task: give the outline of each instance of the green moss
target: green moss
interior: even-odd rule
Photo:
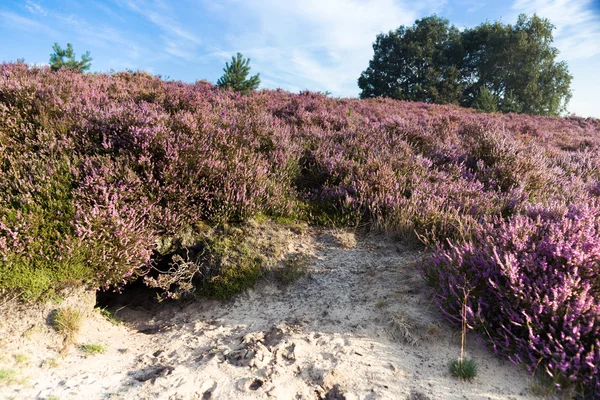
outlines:
[[[92,280],[89,269],[78,254],[74,254],[70,257],[62,256],[55,254],[45,254],[35,253],[31,258],[21,255],[9,254],[4,262],[0,262],[0,288],[19,294],[21,299],[25,301],[41,301],[54,299],[62,288]]]
[[[203,285],[200,292],[203,296],[218,299],[227,299],[254,286],[262,274],[261,268],[264,261],[263,257],[255,247],[249,245],[249,239],[243,229],[235,226],[224,225],[211,237],[206,239],[204,243],[206,249],[213,274]]]
[[[201,290],[202,294],[210,298],[220,299],[225,300],[254,286],[261,275],[260,263],[256,262],[251,262],[245,265],[228,265],[221,268],[218,274],[209,279]]]

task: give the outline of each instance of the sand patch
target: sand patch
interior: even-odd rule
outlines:
[[[28,337],[13,326],[11,332],[21,332],[22,337],[5,339],[1,367],[17,369],[28,382],[0,387],[0,396],[20,398],[101,399],[109,398],[170,399],[535,399],[528,391],[530,378],[524,370],[496,357],[471,335],[467,342],[469,356],[477,360],[481,371],[473,383],[463,383],[450,376],[447,363],[459,354],[460,331],[444,322],[429,300],[429,290],[413,266],[420,253],[383,236],[359,236],[338,232],[298,233],[288,251],[312,255],[305,273],[289,285],[274,279],[263,279],[256,288],[227,302],[200,301],[183,304],[163,303],[155,305],[127,303],[112,307],[124,324],[114,326],[97,312],[90,313],[78,338],[78,343],[100,343],[107,349],[104,354],[86,355],[75,346],[61,353],[56,333],[44,326],[34,335]],[[30,354],[30,363],[16,366],[13,355],[19,352]]]

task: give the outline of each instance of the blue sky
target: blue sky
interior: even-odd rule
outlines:
[[[171,79],[193,82],[202,78],[214,83],[222,74],[225,63],[238,51],[251,59],[252,73],[261,72],[262,88],[281,88],[295,92],[306,89],[331,92],[333,96],[356,97],[358,93],[357,79],[373,55],[372,44],[377,34],[394,29],[401,25],[412,25],[416,19],[436,13],[459,27],[475,26],[487,20],[514,23],[519,13],[536,13],[550,19],[555,26],[555,45],[561,52],[559,58],[567,61],[574,79],[572,84],[573,96],[568,110],[578,115],[600,117],[600,0],[291,0],[1,0],[0,5],[0,61],[12,61],[23,57],[27,63],[47,63],[55,41],[64,47],[71,42],[78,56],[88,50],[93,58],[92,71],[106,72],[110,70],[139,69]]]

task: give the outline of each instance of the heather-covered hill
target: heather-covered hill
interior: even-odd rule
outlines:
[[[471,327],[487,336],[494,350],[553,378],[557,384],[600,396],[600,205],[599,120],[592,119],[480,114],[456,107],[381,100],[332,99],[320,94],[261,91],[245,96],[219,90],[205,81],[192,84],[168,82],[141,72],[91,75],[31,68],[19,63],[0,65],[0,291],[34,300],[64,286],[84,282],[99,289],[115,288],[144,275],[148,285],[166,289],[165,296],[178,297],[195,292],[219,299],[241,291],[256,282],[269,261],[243,242],[240,232],[223,227],[253,219],[379,229],[406,239],[417,239],[433,250],[433,256],[422,263],[421,271],[434,290],[437,303],[450,319],[460,318],[463,301],[467,302],[466,317]],[[158,274],[151,266],[162,265],[168,273]]]

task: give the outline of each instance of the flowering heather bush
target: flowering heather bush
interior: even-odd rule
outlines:
[[[157,241],[157,235],[151,225],[149,216],[154,212],[154,207],[145,196],[142,183],[137,175],[130,170],[124,162],[116,162],[102,157],[86,159],[82,164],[80,187],[75,190],[75,203],[77,207],[73,222],[77,239],[85,251],[85,262],[92,271],[96,285],[105,289],[136,278],[144,273]]]
[[[0,290],[20,293],[24,298],[37,298],[67,284],[84,281],[98,288],[116,288],[148,271],[155,258],[178,259],[164,268],[171,275],[145,280],[168,291],[180,275],[187,282],[206,282],[204,293],[221,298],[244,288],[260,275],[260,265],[240,249],[234,251],[247,258],[244,269],[220,256],[236,246],[210,246],[202,265],[184,257],[199,240],[210,241],[206,233],[219,224],[243,222],[253,217],[300,219],[316,224],[365,226],[416,238],[438,249],[428,275],[447,314],[453,315],[456,292],[468,282],[481,299],[497,296],[491,303],[472,303],[471,324],[501,330],[493,341],[497,349],[532,366],[536,363],[570,381],[596,385],[586,377],[599,364],[592,352],[592,332],[597,326],[598,285],[593,276],[597,234],[594,203],[600,195],[600,120],[575,117],[563,118],[478,113],[464,108],[380,99],[335,99],[309,92],[259,91],[245,96],[216,88],[208,82],[167,82],[143,72],[86,75],[62,69],[31,68],[21,63],[0,64]],[[541,283],[520,293],[512,278],[489,279],[483,273],[509,262],[519,276]],[[489,308],[496,304],[506,304],[506,320]],[[531,207],[533,203],[554,204],[555,212]],[[557,311],[540,309],[556,299]],[[528,328],[526,314],[540,326]],[[569,295],[557,290],[569,286]],[[572,343],[579,336],[581,346]]]
[[[509,219],[480,225],[471,241],[451,244],[446,248],[439,246],[425,272],[425,276],[436,289],[436,301],[450,318],[459,318],[463,294],[468,293],[468,323],[476,329],[488,335],[494,349],[518,363],[524,363],[532,371],[541,368],[560,382],[580,383],[592,396],[600,396],[600,244],[600,208],[597,203],[568,206],[530,206],[525,213]]]

